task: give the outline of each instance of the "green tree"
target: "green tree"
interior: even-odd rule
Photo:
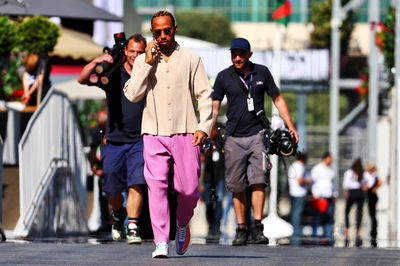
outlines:
[[[18,28],[17,39],[17,47],[22,51],[29,53],[34,53],[44,55],[46,55],[50,52],[52,52],[55,46],[60,35],[60,31],[58,27],[52,22],[47,18],[36,15],[37,16],[29,17],[25,18],[21,23]]]
[[[13,22],[6,16],[0,16],[0,55],[9,55],[15,44],[17,33],[17,28]]]
[[[185,36],[215,43],[221,45],[228,45],[235,36],[231,29],[231,25],[230,21],[228,17],[222,14],[214,12],[207,12],[195,11],[189,10],[191,11],[178,11],[176,14],[176,18],[178,26],[178,34]]]
[[[19,88],[20,82],[17,70],[18,70],[18,62],[16,56],[12,55],[14,60],[10,60],[11,51],[12,51],[15,45],[17,33],[17,28],[15,24],[6,16],[0,16],[0,98],[3,99],[7,96],[10,96],[14,90]]]
[[[331,22],[332,4],[332,0],[324,0],[319,2],[315,1],[312,5],[310,14],[311,14],[309,22],[313,23],[314,29],[311,33],[310,38],[310,48],[326,48],[330,49],[331,45]],[[351,11],[346,18],[342,22],[340,29],[340,38],[341,54],[347,54],[348,47],[353,29],[354,29],[354,12]],[[346,0],[345,1],[341,1],[344,6],[350,0]]]
[[[307,94],[306,121],[306,125],[315,126],[329,126],[329,97],[330,97],[328,92],[313,92]],[[297,101],[298,93],[294,92],[281,92],[284,97],[289,109],[292,119],[296,122],[298,118],[297,109]],[[339,100],[340,119],[347,114],[348,100],[345,95],[340,95]],[[266,115],[270,118],[272,114],[271,115],[272,102],[270,97],[265,97],[264,103]]]
[[[392,6],[389,10],[388,14],[386,15],[385,19],[381,33],[380,33],[383,39],[383,45],[382,50],[385,60],[385,66],[388,71],[389,71],[394,67],[395,63],[395,56],[394,52],[395,44],[395,10]]]

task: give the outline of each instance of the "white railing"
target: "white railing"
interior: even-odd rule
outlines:
[[[74,179],[73,173],[65,160],[54,158],[49,166],[48,170],[42,179],[36,192],[29,208],[22,222],[28,234],[29,238],[42,237],[60,237],[81,235],[88,233],[87,223],[84,212],[81,208],[80,204],[75,203],[81,202]]]
[[[86,183],[87,161],[77,123],[69,100],[65,94],[51,89],[43,101],[31,118],[27,126],[19,144],[20,203],[20,216],[16,227],[13,234],[17,237],[27,237],[29,229],[24,221],[29,220],[27,216],[32,212],[31,207],[41,202],[34,202],[37,197],[37,192],[48,171],[51,164],[55,159],[65,161],[72,173],[74,186],[75,186],[78,194],[79,201],[75,203],[82,213],[86,213]]]

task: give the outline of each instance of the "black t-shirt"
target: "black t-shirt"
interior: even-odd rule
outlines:
[[[248,90],[239,77],[240,73],[232,66],[222,71],[218,74],[213,88],[213,92],[212,96],[213,100],[217,100],[222,101],[224,96],[226,95],[228,101],[226,135],[232,135],[238,137],[242,137],[253,136],[263,129],[260,118],[257,116],[255,111],[248,111],[247,100],[250,89],[250,94],[253,99],[255,110],[264,110],[264,97],[266,92],[269,96],[277,95],[280,93],[269,70],[266,66],[250,63],[250,72],[246,77],[242,77],[246,83],[249,90]]]
[[[141,139],[141,124],[145,98],[135,103],[129,101],[125,96],[123,90],[126,81],[130,78],[130,75],[122,64],[120,71],[117,70],[111,75],[109,84],[100,87],[105,90],[108,108],[108,116],[106,132],[106,138],[108,142],[119,143],[123,144],[126,143],[132,143]]]

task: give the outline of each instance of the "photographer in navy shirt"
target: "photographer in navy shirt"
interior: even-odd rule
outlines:
[[[291,117],[286,103],[275,83],[270,72],[267,67],[253,63],[249,60],[252,55],[249,41],[242,38],[234,38],[230,44],[231,58],[233,65],[218,74],[213,89],[213,118],[215,123],[217,119],[222,99],[226,96],[228,101],[226,133],[227,137],[225,144],[225,157],[226,171],[225,178],[227,190],[233,193],[233,204],[238,225],[235,238],[231,244],[240,246],[247,244],[248,229],[245,218],[245,192],[247,188],[251,188],[251,193],[254,221],[254,225],[251,229],[251,239],[257,244],[267,244],[268,240],[263,234],[263,224],[261,223],[263,212],[265,196],[265,188],[267,181],[262,168],[263,152],[265,148],[263,129],[265,129],[260,118],[255,114],[259,111],[264,110],[264,98],[265,92],[269,95],[277,108],[282,118],[285,122],[292,137],[298,142],[298,135]]]
[[[125,96],[122,90],[127,80],[131,78],[132,67],[136,57],[145,52],[146,40],[139,34],[135,34],[127,39],[127,44],[124,52],[127,60],[121,65],[120,69],[113,72],[109,79],[109,83],[105,85],[99,83],[94,86],[98,86],[105,91],[106,95],[108,110],[108,118],[105,137],[107,142],[101,150],[101,154],[103,163],[103,170],[105,179],[104,186],[104,191],[107,195],[112,211],[111,215],[113,220],[112,231],[112,238],[117,241],[125,238],[124,222],[127,214],[128,216],[128,228],[126,237],[128,244],[140,244],[141,240],[138,224],[143,202],[143,195],[141,186],[145,184],[143,172],[144,161],[143,158],[143,143],[141,133],[141,125],[144,102],[143,100],[135,103],[129,101]],[[106,54],[95,59],[86,65],[77,79],[80,84],[95,85],[90,83],[89,78],[92,72],[98,64],[105,62],[113,64],[113,59],[110,54]],[[124,199],[121,193],[126,191],[128,192],[126,211],[123,205]]]

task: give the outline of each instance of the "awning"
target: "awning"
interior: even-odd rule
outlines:
[[[101,47],[92,41],[91,35],[69,29],[61,28],[61,33],[53,52],[49,55],[53,56],[66,57],[70,57],[74,59],[85,59],[87,62],[103,54],[103,47]]]
[[[0,0],[0,15],[28,16],[37,15],[51,17],[55,17],[79,19],[92,20],[115,21],[122,21],[123,19],[104,10],[96,7],[92,4],[86,1],[80,0]]]

